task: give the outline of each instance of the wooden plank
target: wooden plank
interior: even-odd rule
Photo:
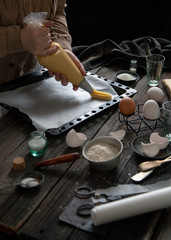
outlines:
[[[16,118],[8,113],[7,114],[3,116],[0,120],[0,126],[2,126],[1,132],[0,143],[0,148],[1,160],[0,165],[4,163],[5,158],[9,156],[14,150],[16,148],[27,138],[29,134],[33,129],[33,128],[29,123]]]
[[[88,167],[88,163],[82,158],[73,164],[69,171],[67,171],[59,183],[55,186],[41,205],[37,210],[38,213],[33,215],[25,225],[20,231],[20,235],[29,235],[34,238],[41,239],[46,239],[47,236],[51,236],[52,239],[66,239],[70,235],[72,231],[72,227],[66,225],[58,221],[59,216],[63,209],[74,196],[74,190],[79,182],[80,184],[80,178],[84,177],[87,172],[86,169]],[[53,236],[50,235],[52,230]],[[66,229],[63,229],[65,225]]]
[[[88,128],[86,130],[91,131],[88,135],[91,134],[91,137],[94,136],[94,134],[97,130],[97,119],[99,122],[99,118],[97,118],[95,119],[96,123],[95,124],[93,120],[93,125],[92,127],[88,126]],[[21,234],[29,234],[30,232],[30,228],[31,228],[30,224],[26,224],[28,225],[20,230]],[[38,226],[34,226],[31,232],[32,232],[33,236],[37,238],[38,231],[35,232],[34,229],[38,229]],[[41,232],[42,228],[41,226],[40,232],[44,234],[43,236],[45,239],[47,235],[51,233],[48,232],[50,231],[46,229],[46,230],[42,231]],[[58,226],[57,228],[58,230],[56,234],[54,234],[54,240],[56,236],[60,237],[60,227]],[[48,213],[50,212],[55,213],[54,219],[55,218],[59,218],[56,215],[55,209],[53,207],[53,210],[49,209],[48,208]],[[85,168],[83,168],[82,170],[83,172],[78,176],[84,176]],[[61,203],[56,202],[58,203],[53,202],[54,206],[59,206]],[[44,216],[42,220],[48,223],[50,220],[46,219],[46,221]],[[37,220],[33,218],[31,222],[37,222]],[[67,186],[67,183],[64,184],[68,187],[66,188],[70,188],[70,186]],[[47,225],[43,222],[42,225],[44,226]],[[85,129],[83,129],[87,136],[87,131],[85,132]],[[46,203],[46,206],[49,206],[49,203]],[[47,219],[47,214],[45,211],[45,215]],[[61,239],[65,238],[64,237],[62,234]],[[61,195],[63,196],[64,193],[62,191]],[[62,205],[64,202],[64,198],[62,201]],[[81,167],[85,166],[82,164],[81,164]],[[52,215],[50,215],[50,219],[52,218]],[[81,168],[79,167],[78,167],[79,171]],[[94,126],[95,128],[92,129],[92,128]],[[104,120],[104,116],[103,114],[103,118]],[[39,218],[39,222],[40,224],[40,220]],[[96,129],[95,130],[95,131],[92,130]],[[38,217],[36,216],[35,216],[36,218]],[[71,232],[67,233],[70,234],[70,233]],[[52,194],[54,195],[53,192]],[[42,239],[42,234],[41,237]],[[50,197],[49,199],[51,199]],[[66,197],[65,199],[67,199]],[[93,135],[92,134],[93,132]],[[85,163],[85,160],[84,161]],[[58,188],[59,190],[59,187]],[[73,192],[73,189],[72,190]],[[43,208],[44,210],[44,207]]]
[[[84,123],[83,123],[76,127],[76,130],[78,130],[85,133],[87,136],[89,140],[90,140],[101,127],[106,120],[107,119],[108,119],[111,114],[111,112],[106,111],[104,115],[104,113],[99,114],[97,118],[97,116],[92,118]],[[86,160],[81,158],[82,161],[81,166],[77,166],[80,172],[81,170],[83,171],[79,174],[80,180],[81,181],[83,181],[82,177],[83,177],[86,172],[84,166],[85,163],[87,167],[88,165],[89,164],[85,161]],[[21,229],[20,233],[25,234],[27,234],[26,233],[31,226],[30,226],[28,222],[25,227]],[[45,205],[47,206],[51,206],[52,205],[46,202],[46,201],[52,201],[51,198],[47,198],[47,200],[45,201]],[[70,183],[66,182],[65,184],[66,188],[71,190]],[[34,219],[34,217],[37,218],[37,216],[36,214],[33,218],[34,220],[29,221],[32,222],[36,222],[38,221]],[[44,214],[46,215],[42,218],[42,221],[47,221],[45,219],[45,216],[47,216],[47,213]],[[48,213],[51,212],[55,212],[53,208],[53,210],[48,209]],[[53,202],[53,204],[59,206],[59,205],[58,201],[57,203]],[[61,196],[64,196],[64,192],[62,190]],[[61,186],[58,186],[57,190],[59,191],[59,187],[61,190]],[[47,225],[43,222],[42,223],[43,227],[45,225]],[[34,232],[35,227],[32,231],[33,235],[35,231]],[[62,204],[64,204],[64,198],[62,201]],[[79,162],[78,162],[74,164],[79,164]],[[59,233],[57,233],[57,234],[59,238]],[[73,188],[72,190],[71,194],[73,192]],[[63,141],[64,143],[64,139],[63,137]],[[72,176],[72,180],[74,179]],[[61,135],[64,136],[64,135],[65,134]],[[54,193],[51,194],[54,195]],[[40,223],[40,218],[39,221]],[[29,232],[30,234],[30,229]],[[28,229],[27,228],[28,225]],[[43,208],[44,210],[44,207]]]
[[[171,227],[170,229],[171,223],[171,209],[169,208],[168,208],[164,210],[159,222],[158,223],[156,227],[156,230],[153,236],[153,239],[158,240],[169,240],[171,235]]]

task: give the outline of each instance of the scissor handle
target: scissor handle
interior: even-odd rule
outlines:
[[[77,212],[78,215],[83,217],[87,217],[91,216],[91,209],[93,208],[93,204],[83,204],[85,205],[80,205],[82,206],[78,207]]]
[[[75,196],[79,198],[88,198],[95,193],[90,187],[85,186],[81,186],[75,189]]]

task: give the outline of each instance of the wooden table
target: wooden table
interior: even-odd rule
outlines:
[[[100,172],[92,169],[82,155],[81,148],[73,149],[67,146],[65,140],[66,133],[56,136],[47,135],[48,141],[48,147],[44,156],[37,159],[33,157],[29,154],[27,143],[30,132],[34,130],[33,126],[22,118],[18,118],[10,112],[0,118],[0,130],[1,134],[0,141],[0,181],[4,183],[15,181],[21,174],[12,170],[12,161],[15,156],[24,156],[27,167],[25,171],[32,171],[37,161],[72,152],[80,151],[80,159],[74,162],[51,166],[40,170],[44,175],[45,179],[42,185],[38,188],[31,191],[24,190],[19,187],[1,189],[0,198],[0,223],[1,239],[49,239],[60,240],[71,239],[98,239],[137,240],[157,240],[161,239],[165,240],[171,238],[171,213],[170,209],[166,209],[122,220],[113,222],[105,236],[98,235],[84,231],[66,223],[60,221],[59,218],[65,207],[70,203],[74,196],[74,192],[75,188],[83,184],[87,183],[93,187],[98,180],[107,182],[112,186],[116,184],[123,184],[132,183],[131,176],[137,172],[137,164],[145,160],[142,157],[136,154],[133,150],[130,145],[131,140],[136,136],[134,132],[127,131],[124,141],[124,150],[122,154],[120,162],[117,168],[108,172]],[[118,111],[114,108],[109,108],[108,110],[77,125],[74,129],[87,135],[89,140],[98,136],[109,135],[109,133],[125,127],[126,126],[118,121]],[[155,172],[141,183],[142,185],[156,182],[160,180],[165,180],[170,178],[171,164],[168,163],[155,171]],[[137,94],[133,97],[136,103],[144,103],[147,99],[146,93],[148,88],[145,74],[137,83],[135,87]],[[117,67],[106,68],[105,67],[94,70],[98,75],[114,80],[115,72],[119,70]],[[162,78],[171,78],[171,73],[163,73]],[[160,128],[156,130],[163,133],[163,128]],[[159,86],[163,89],[162,82]],[[164,100],[168,99],[167,93]],[[146,132],[141,133],[139,134],[146,134]]]

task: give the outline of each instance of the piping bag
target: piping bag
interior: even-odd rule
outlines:
[[[59,46],[56,52],[50,55],[44,56],[39,56],[37,57],[40,64],[44,67],[54,72],[60,72],[66,76],[68,81],[77,86],[88,92],[94,98],[96,98],[104,100],[111,100],[112,98],[111,94],[110,94],[93,89],[86,78],[86,76],[83,76],[80,71],[72,60],[64,50],[58,43],[54,42],[51,43],[53,44],[49,47],[53,47],[55,45]],[[42,27],[43,27],[43,21],[45,20],[47,13],[45,12],[31,12],[30,14],[25,17],[23,21],[28,24],[29,27],[36,29]]]

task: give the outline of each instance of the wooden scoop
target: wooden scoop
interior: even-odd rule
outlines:
[[[159,160],[151,161],[144,162],[138,165],[138,170],[143,171],[143,172],[151,169],[156,168],[160,166],[164,163],[169,162],[171,161],[171,156],[167,157],[167,158],[163,160]]]
[[[73,153],[67,154],[52,158],[38,162],[35,165],[35,167],[39,167],[48,166],[50,165],[63,163],[77,160],[78,158],[79,160],[79,154],[80,153],[77,152]]]

